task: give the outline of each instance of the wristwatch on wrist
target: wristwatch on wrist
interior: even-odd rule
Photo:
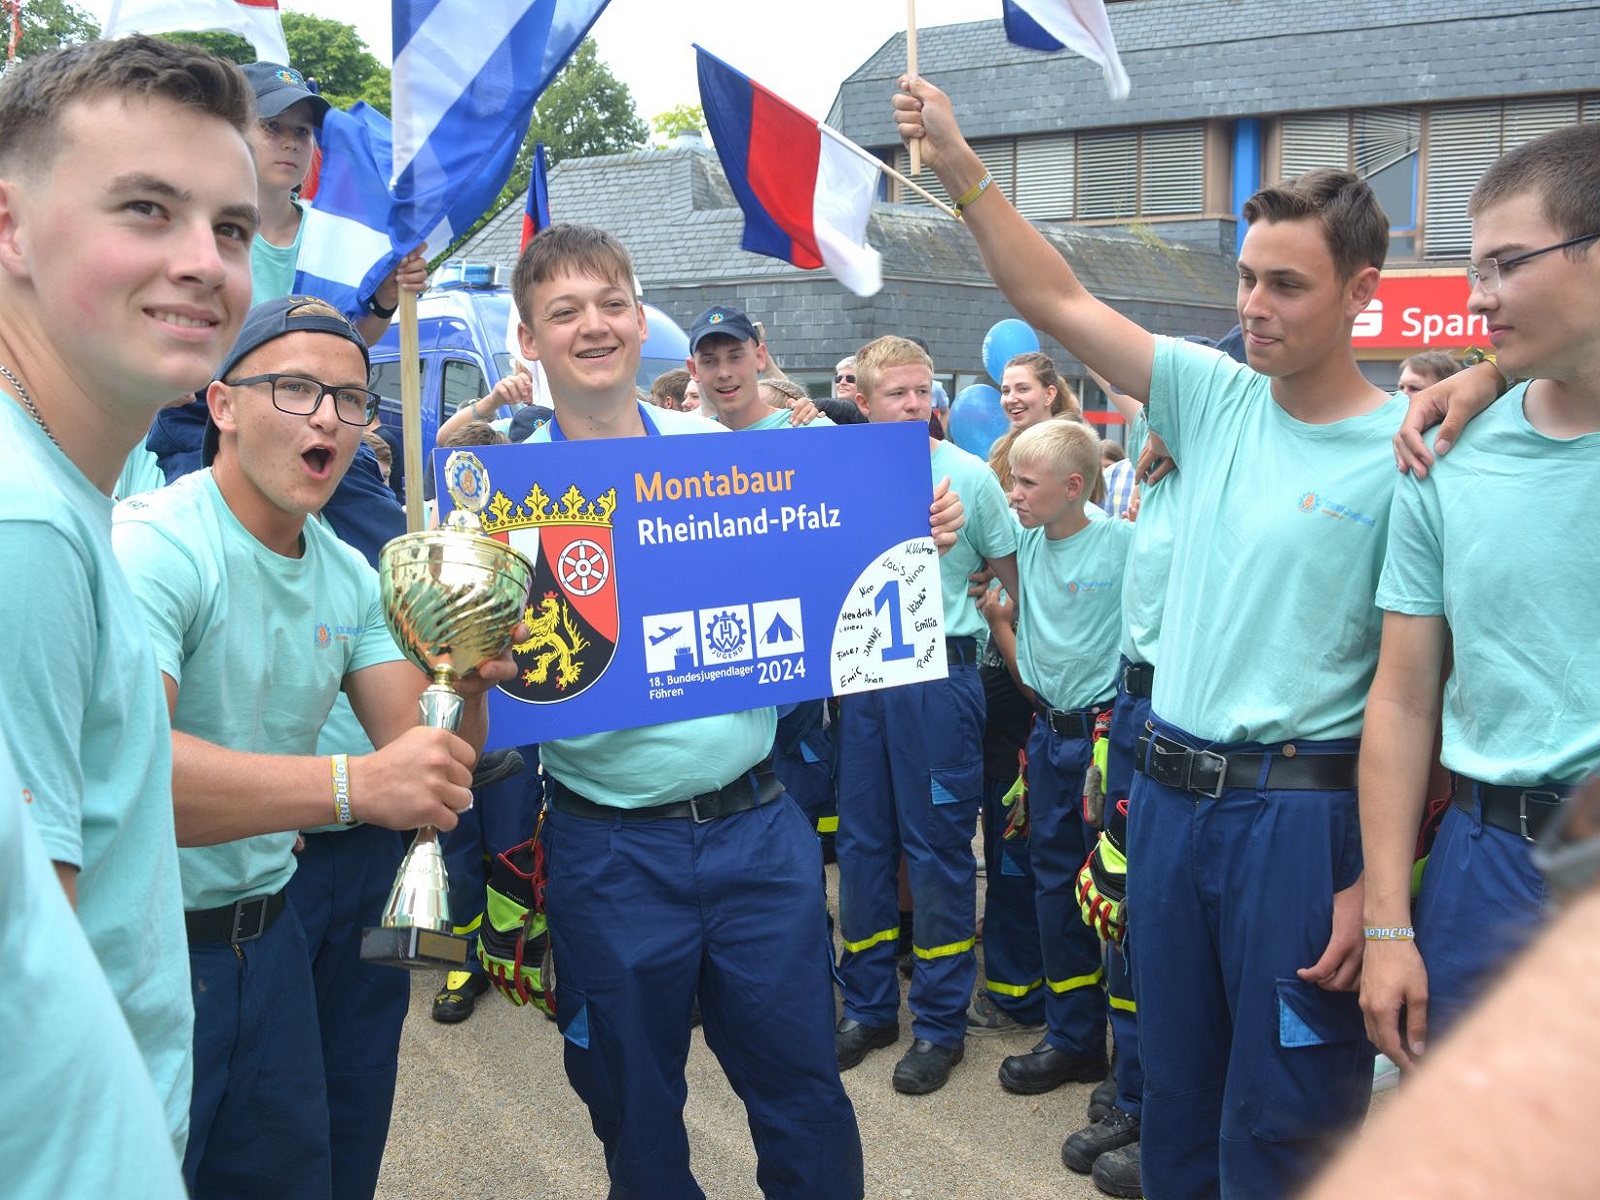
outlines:
[[[399,306],[385,307],[379,304],[375,295],[366,301],[366,310],[371,315],[386,320],[391,319]]]

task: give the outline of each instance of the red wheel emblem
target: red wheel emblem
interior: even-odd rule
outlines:
[[[579,539],[567,546],[559,556],[557,570],[562,585],[575,597],[588,597],[603,588],[609,578],[609,560],[604,548],[591,540]]]

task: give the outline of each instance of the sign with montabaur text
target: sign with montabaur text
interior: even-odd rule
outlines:
[[[925,426],[904,424],[559,442],[473,448],[488,475],[484,531],[524,552],[535,565],[535,582],[523,617],[529,636],[513,645],[520,674],[491,695],[491,747],[549,740],[941,678],[947,673],[939,563],[928,529],[932,479]]]

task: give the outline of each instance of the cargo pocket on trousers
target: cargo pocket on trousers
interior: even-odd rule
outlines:
[[[1367,1040],[1356,992],[1330,992],[1297,978],[1276,980],[1276,1053],[1261,1065],[1256,1092],[1257,1111],[1252,1130],[1255,1136],[1272,1141],[1299,1141],[1335,1135],[1364,1113],[1369,1102],[1373,1051]]]
[[[603,1039],[593,1025],[593,1015],[585,993],[557,980],[557,1026],[567,1043],[565,1059],[569,1082],[596,1119],[614,1121],[618,1112]]]

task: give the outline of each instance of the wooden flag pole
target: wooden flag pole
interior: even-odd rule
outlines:
[[[917,35],[915,5],[915,0],[907,0],[907,74],[916,77],[918,70]],[[922,169],[922,160],[920,139],[912,139],[909,144],[909,172],[912,177],[919,175]]]
[[[423,472],[420,359],[417,293],[403,287],[399,291],[400,380],[401,384],[403,463],[405,473],[407,528],[410,533],[424,529]]]

